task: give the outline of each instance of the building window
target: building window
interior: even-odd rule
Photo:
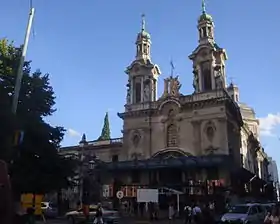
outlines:
[[[211,75],[211,71],[208,69],[204,69],[202,75],[203,73],[203,87],[204,91],[211,90],[212,90],[212,84]]]
[[[167,131],[167,147],[176,147],[177,145],[177,129],[176,125],[172,124],[168,126]]]
[[[141,101],[141,83],[137,82],[136,81],[135,88],[135,103],[140,103]]]
[[[133,170],[135,171],[132,171],[131,175],[131,179],[132,183],[139,183],[140,181],[140,172],[137,170]]]
[[[239,100],[237,93],[235,96],[236,101],[238,102]]]
[[[207,37],[207,29],[208,28],[204,27],[202,29],[202,35],[203,39],[205,37]]]
[[[118,162],[119,158],[118,155],[113,155],[112,158],[112,162]]]

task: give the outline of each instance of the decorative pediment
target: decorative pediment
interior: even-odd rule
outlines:
[[[166,148],[168,149],[161,150],[155,153],[152,157],[152,158],[163,159],[177,158],[184,157],[192,156],[191,154],[186,152],[179,148]]]
[[[205,56],[210,53],[211,53],[212,50],[214,50],[214,46],[213,46],[210,44],[206,44],[204,45],[200,45],[193,51],[191,55],[189,55],[189,59],[194,60],[197,56],[201,56],[205,55]]]
[[[136,74],[143,69],[149,69],[151,70],[153,75],[160,75],[161,73],[161,72],[158,65],[154,64],[149,60],[135,60],[126,68],[125,73],[127,74],[136,73]]]
[[[171,108],[172,109],[174,110],[175,109],[178,111],[179,108],[181,108],[181,105],[178,99],[176,98],[168,98],[164,100],[164,102],[163,100],[161,104],[159,104],[158,110],[161,111],[165,109],[167,106],[168,114]]]

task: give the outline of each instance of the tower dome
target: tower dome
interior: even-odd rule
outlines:
[[[206,13],[206,9],[205,2],[204,0],[202,2],[202,13],[198,20],[199,22],[206,21],[213,22],[213,19],[211,15]]]
[[[138,33],[136,42],[146,41],[150,42],[151,37],[149,33],[146,31],[145,27],[146,25],[145,20],[145,16],[143,13],[142,18],[142,24],[141,31]]]

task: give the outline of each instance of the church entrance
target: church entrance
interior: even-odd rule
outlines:
[[[178,186],[182,185],[182,171],[179,169],[171,168],[167,168],[169,169],[161,169],[159,172],[159,182],[162,184],[160,185],[172,187],[173,186]]]

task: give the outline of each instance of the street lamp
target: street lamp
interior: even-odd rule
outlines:
[[[23,67],[27,51],[31,29],[35,11],[35,8],[31,6],[30,9],[28,24],[26,30],[24,42],[22,50],[19,64],[17,74],[15,86],[13,99],[12,106],[12,111],[15,115],[16,114],[18,103],[19,96],[21,85],[23,73]]]

